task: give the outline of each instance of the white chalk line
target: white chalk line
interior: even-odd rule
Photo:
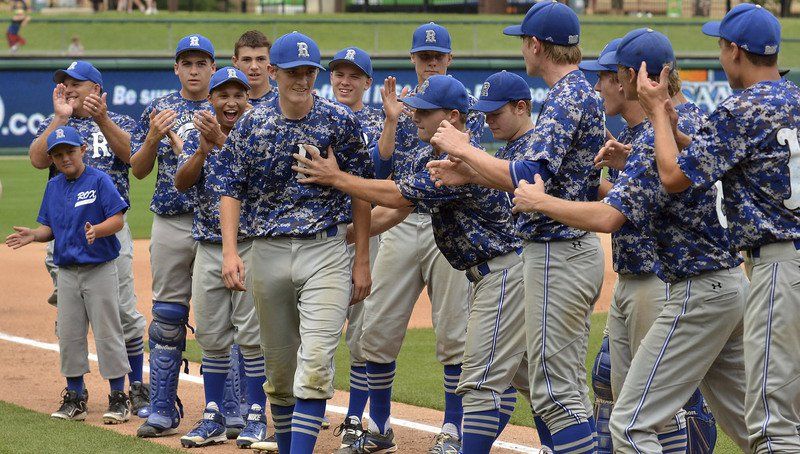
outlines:
[[[0,332],[0,340],[2,340],[36,348],[55,352],[59,352],[59,348],[58,344],[45,342]],[[416,422],[392,417],[390,421],[392,425],[434,434],[438,434],[442,428]],[[532,447],[498,440],[494,444],[495,447],[507,449],[517,452],[533,454],[540,454],[540,450]],[[181,372],[180,375],[180,380],[202,385],[203,381],[202,377]],[[348,408],[327,404],[326,410],[338,414],[346,415]],[[97,362],[98,360],[96,354],[90,353],[88,357],[90,361]],[[149,373],[149,367],[146,363],[144,366],[144,373]],[[365,417],[370,416],[366,412]]]

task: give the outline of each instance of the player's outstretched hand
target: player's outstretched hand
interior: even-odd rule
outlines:
[[[364,300],[371,292],[371,286],[372,284],[369,266],[369,262],[360,264],[355,262],[352,269],[352,282],[353,286],[352,291],[350,305],[356,304]]]
[[[87,96],[84,100],[83,107],[95,121],[99,121],[105,119],[108,113],[107,106],[107,93],[104,93],[100,96],[93,93]]]
[[[638,73],[637,82],[637,92],[639,101],[649,119],[653,119],[654,115],[659,114],[664,112],[664,101],[668,101],[670,97],[668,90],[668,84],[669,74],[671,70],[671,66],[664,66],[660,72],[659,82],[655,82],[648,77],[647,71],[646,62],[642,62]]]
[[[447,120],[443,120],[430,141],[434,148],[451,156],[459,158],[465,156],[465,151],[469,146],[469,134],[465,132],[461,132],[456,128]]]
[[[227,289],[241,291],[246,291],[245,282],[245,267],[241,257],[237,254],[230,255],[223,255],[222,271],[222,279]]]
[[[396,77],[390,76],[385,79],[383,88],[382,86],[380,90],[383,103],[384,112],[387,118],[391,120],[397,120],[403,111],[405,106],[399,99],[405,97],[408,92],[408,88],[403,88],[399,98],[396,91]]]
[[[84,226],[85,234],[86,239],[88,244],[91,245],[93,244],[96,238],[96,235],[95,228],[91,223],[87,221]]]
[[[73,113],[73,107],[66,99],[66,87],[60,83],[56,85],[53,91],[53,98],[54,116],[64,119],[68,119]]]
[[[341,172],[332,148],[328,148],[327,157],[322,158],[319,149],[314,146],[304,145],[309,154],[308,158],[298,153],[292,154],[297,162],[291,169],[306,176],[297,180],[304,184],[316,184],[326,186],[332,186]]]
[[[511,200],[514,205],[512,209],[512,213],[528,212],[532,212],[536,211],[542,201],[548,196],[545,192],[544,182],[537,173],[534,177],[534,183],[531,184],[524,180],[520,180],[518,187],[514,190],[514,198]]]
[[[624,144],[614,140],[608,140],[594,158],[595,168],[607,167],[618,170],[623,170],[632,148],[631,144]]]
[[[169,109],[158,112],[154,110],[150,112],[150,132],[155,135],[159,140],[163,139],[174,126],[175,121],[177,117],[177,113],[170,109]]]
[[[13,249],[18,249],[34,241],[35,237],[32,229],[26,227],[14,226],[13,229],[16,232],[7,236],[5,242],[7,246]]]
[[[450,157],[449,159],[441,160],[433,160],[428,162],[426,166],[436,187],[449,186],[460,186],[472,182],[476,172],[467,164],[457,158]]]

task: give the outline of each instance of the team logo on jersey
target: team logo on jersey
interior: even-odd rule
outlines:
[[[236,70],[232,68],[230,68],[227,70],[228,76],[228,78],[238,78],[236,74]]]
[[[67,69],[68,70],[74,70],[77,65],[77,61],[73,61],[69,66]]]
[[[199,37],[195,36],[190,36],[190,41],[189,45],[195,47],[199,46],[200,45],[199,41]]]
[[[74,207],[78,207],[84,205],[90,204],[96,202],[96,190],[89,190],[78,193],[76,202]]]
[[[308,44],[304,42],[299,42],[297,43],[298,53],[298,57],[301,58],[302,57],[309,58],[310,56],[308,48]]]
[[[58,139],[62,139],[65,137],[64,132],[62,129],[57,129],[56,132],[56,138]]]
[[[490,84],[489,82],[485,82],[483,85],[480,96],[483,97],[487,97],[490,88]]]
[[[355,60],[356,53],[355,50],[351,49],[348,49],[345,56],[345,59],[350,60]]]
[[[435,30],[426,30],[426,36],[425,41],[428,43],[436,43],[436,35]]]
[[[427,89],[429,85],[429,81],[427,79],[418,87],[417,92],[417,94],[423,95]]]

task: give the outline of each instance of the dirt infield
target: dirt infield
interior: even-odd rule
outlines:
[[[16,251],[0,245],[0,333],[47,343],[57,343],[54,332],[55,310],[45,302],[53,287],[43,265],[44,244],[34,244]],[[64,379],[59,374],[57,352],[0,339],[0,364],[6,365],[0,372],[0,400],[11,402],[33,410],[49,414],[57,408]],[[135,241],[134,262],[135,282],[140,311],[149,317],[151,299],[148,245],[146,240]],[[90,424],[102,426],[101,416],[106,404],[107,385],[99,376],[96,363],[92,363],[92,373],[87,376],[87,384],[90,394]],[[186,417],[179,430],[184,434],[201,415],[203,398],[202,388],[199,384],[182,382],[180,394],[187,412]],[[426,452],[433,439],[433,434],[394,425],[401,452]],[[393,404],[393,416],[410,421],[436,426],[442,419],[442,412],[401,404]],[[500,440],[531,446],[539,446],[533,431],[528,428],[511,426],[503,434]],[[603,240],[606,251],[606,279],[601,300],[595,310],[607,310],[609,298],[615,276],[609,265],[610,247],[608,238],[604,236]],[[430,304],[424,294],[414,311],[411,327],[430,327]],[[332,452],[339,442],[329,432],[322,432],[316,452]],[[128,424],[106,427],[124,434],[133,434],[141,421],[136,418]],[[331,405],[346,406],[347,393],[337,391]],[[179,448],[179,436],[173,436],[157,441],[172,447]],[[210,452],[233,452],[235,445],[229,444],[206,449]],[[329,412],[328,416],[334,425],[341,421],[342,416]],[[199,365],[191,364],[191,374],[198,375]],[[512,452],[504,449],[496,449],[492,452]],[[90,351],[94,351],[94,342],[90,340]]]

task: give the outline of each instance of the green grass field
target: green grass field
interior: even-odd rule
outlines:
[[[392,395],[396,401],[429,408],[442,409],[444,405],[441,380],[442,370],[435,358],[434,335],[432,329],[413,329],[408,332],[398,360],[397,384]],[[46,171],[40,171],[33,168],[26,157],[0,158],[0,180],[3,186],[3,193],[0,199],[0,232],[3,237],[11,232],[11,225],[34,226],[46,179]],[[131,192],[132,208],[128,214],[128,220],[135,238],[149,238],[152,215],[148,208],[154,185],[154,179],[152,175],[141,181],[131,178]],[[335,385],[337,389],[349,390],[349,354],[343,340],[336,354],[336,370]],[[595,314],[592,318],[592,326],[586,367],[589,372],[602,338],[602,333],[607,314]],[[530,410],[526,405],[519,404],[511,423],[529,426],[533,425]],[[716,453],[731,454],[738,452],[735,446],[721,433]],[[189,341],[186,356],[192,361],[199,363],[202,355],[195,341]],[[0,423],[8,413],[0,404]],[[0,453],[6,452],[4,446],[5,439],[0,439]],[[48,418],[42,416],[45,420],[42,424],[49,422]],[[87,452],[94,452],[90,446]],[[89,439],[98,439],[92,435]]]
[[[137,14],[127,15],[113,12],[91,15],[70,14],[60,15],[36,15],[21,34],[29,41],[20,55],[45,53],[58,56],[65,51],[72,36],[80,36],[88,55],[100,53],[117,55],[122,51],[124,56],[157,53],[167,55],[172,52],[178,39],[187,34],[201,32],[215,42],[218,54],[229,55],[237,38],[244,31],[255,27],[272,39],[293,30],[302,31],[316,40],[325,54],[331,54],[345,45],[359,46],[376,55],[405,55],[409,49],[411,33],[416,26],[431,20],[431,16],[423,14],[364,14],[360,13],[288,17],[284,16],[226,13],[184,13],[162,14],[152,19]],[[583,19],[581,45],[586,54],[596,54],[609,40],[623,35],[635,27],[651,26],[669,35],[678,56],[716,55],[717,41],[704,35],[699,30],[704,18],[674,19],[659,17],[648,19],[612,16],[587,16]],[[501,35],[502,27],[520,21],[521,16],[473,15],[453,15],[437,14],[436,18],[446,24],[452,35],[454,55],[518,55],[518,40]],[[800,42],[791,41],[782,44],[780,62],[784,67],[800,67]],[[800,38],[800,19],[781,19],[784,38]],[[49,23],[51,19],[68,19],[72,22]],[[479,23],[458,23],[454,21],[467,21]]]

